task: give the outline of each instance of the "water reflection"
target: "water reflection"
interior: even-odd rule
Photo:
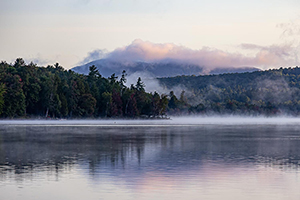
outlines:
[[[258,199],[275,198],[274,194],[280,197],[288,192],[292,195],[290,199],[295,199],[300,192],[292,187],[300,187],[300,181],[298,176],[300,161],[300,126],[277,126],[273,125],[263,126],[246,125],[234,126],[219,126],[207,125],[205,126],[169,127],[93,127],[31,126],[1,126],[0,131],[0,197],[7,185],[24,185],[21,194],[30,187],[27,183],[46,185],[53,181],[65,188],[72,187],[77,184],[81,191],[93,199],[97,199],[99,194],[112,199],[116,198],[125,199],[153,199],[160,193],[160,197],[177,198],[189,197],[191,199],[196,199],[200,196],[204,198],[218,199],[222,196],[235,197],[240,198],[245,191],[250,193],[243,199],[252,199],[256,195]],[[58,198],[63,199],[68,191],[62,192]],[[74,195],[73,199],[79,199],[80,195]],[[257,192],[251,193],[250,189]],[[44,196],[43,199],[51,199]],[[261,187],[265,187],[262,192]]]

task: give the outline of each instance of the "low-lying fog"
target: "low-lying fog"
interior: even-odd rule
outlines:
[[[296,125],[300,125],[300,118],[294,117],[282,117],[284,116],[276,117],[255,117],[233,116],[211,116],[207,117],[203,116],[190,116],[186,117],[171,117],[170,119],[152,120],[148,120],[116,119],[112,119],[78,120],[0,120],[0,125],[40,125],[45,126],[43,125],[74,126],[136,126],[179,126],[212,125],[265,125],[286,125],[291,124]]]

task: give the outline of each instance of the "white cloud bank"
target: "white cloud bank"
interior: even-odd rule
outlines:
[[[79,64],[83,64],[95,60],[104,58],[124,64],[128,63],[130,68],[130,63],[138,61],[151,62],[165,62],[169,61],[181,63],[197,65],[202,68],[204,73],[209,73],[212,69],[224,68],[254,67],[264,69],[286,67],[292,67],[298,65],[297,57],[299,46],[299,44],[289,43],[278,45],[263,46],[254,44],[249,44],[245,43],[238,46],[241,52],[249,52],[249,54],[235,53],[230,53],[222,50],[205,47],[199,50],[195,50],[182,46],[171,43],[153,43],[148,41],[144,41],[140,39],[136,39],[130,44],[126,46],[118,48],[111,52],[107,52],[106,50],[97,50],[88,53],[88,56]],[[162,88],[159,83],[151,74],[141,71],[131,74],[129,74],[127,84],[129,86],[136,83],[138,77],[141,77],[146,86],[146,91],[151,92],[156,91],[161,94],[166,93],[171,89]],[[190,95],[188,90],[182,86],[174,86],[171,90],[175,92],[178,97],[183,89],[187,92],[186,95]]]
[[[217,49],[206,47],[196,50],[191,49],[184,46],[176,45],[172,43],[154,43],[137,39],[130,44],[124,47],[118,48],[111,52],[105,54],[105,57],[112,60],[119,61],[124,63],[137,61],[152,62],[161,62],[169,60],[198,65],[209,71],[216,68],[231,67],[235,68],[244,67],[256,67],[264,69],[270,68],[289,67],[298,65],[296,49],[298,48],[292,45],[294,44],[273,45],[269,46],[263,46],[252,44],[242,44],[238,46],[244,51],[251,51],[256,53],[249,55],[245,55],[241,53],[232,53]],[[100,51],[95,49],[95,52],[90,52],[88,57],[83,60],[91,60],[91,56],[96,54]]]

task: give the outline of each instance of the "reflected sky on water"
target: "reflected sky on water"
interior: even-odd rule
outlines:
[[[299,199],[300,176],[299,172],[300,160],[300,126],[295,124],[279,125],[272,123],[266,125],[258,124],[238,124],[234,125],[214,124],[187,126],[113,126],[114,122],[109,122],[110,126],[71,126],[53,125],[49,126],[26,124],[1,124],[0,129],[0,199],[147,199],[255,199]]]

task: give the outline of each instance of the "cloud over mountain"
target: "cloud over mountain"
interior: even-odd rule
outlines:
[[[128,63],[140,61],[141,62],[162,62],[170,60],[182,63],[186,63],[200,66],[207,71],[210,71],[217,68],[225,68],[232,67],[230,68],[249,67],[268,68],[284,66],[290,66],[297,65],[294,51],[295,49],[291,44],[263,46],[252,44],[241,44],[239,47],[244,50],[250,50],[256,52],[250,56],[239,53],[231,53],[217,49],[206,47],[196,50],[191,49],[184,46],[176,45],[172,43],[154,43],[137,39],[130,44],[126,46],[118,48],[111,52],[107,53],[103,56],[103,51],[97,50],[94,52],[90,52],[88,57],[84,61],[90,60],[91,56],[104,57],[107,59],[119,62]]]
[[[83,59],[79,64],[83,65],[84,64],[91,62],[95,60],[98,60],[104,58],[106,56],[107,52],[106,50],[97,49],[93,51],[88,53],[88,56]]]
[[[88,53],[88,55],[80,64],[82,65],[71,69],[77,72],[87,74],[91,65],[95,65],[103,76],[107,77],[114,73],[118,76],[124,69],[128,74],[129,83],[135,83],[137,77],[142,76],[147,86],[147,90],[152,91],[151,87],[158,91],[159,85],[153,78],[160,77],[169,77],[181,75],[190,75],[213,74],[243,72],[251,72],[259,69],[276,68],[296,65],[297,56],[294,56],[295,48],[291,44],[264,46],[244,43],[238,46],[243,52],[247,51],[252,52],[251,56],[240,53],[231,53],[217,49],[205,47],[201,49],[195,50],[182,46],[171,43],[160,44],[136,39],[130,44],[126,46],[118,48],[111,52],[104,50],[97,50]],[[163,93],[163,89],[159,90]]]

